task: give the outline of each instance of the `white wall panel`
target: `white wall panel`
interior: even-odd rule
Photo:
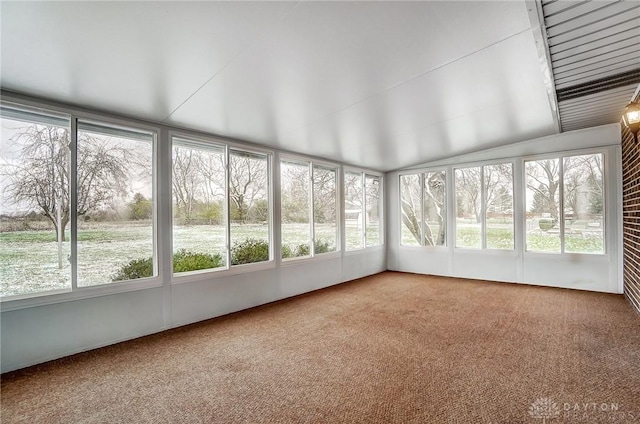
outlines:
[[[163,327],[162,302],[162,287],[110,295],[3,312],[1,316],[1,371],[5,372],[68,355],[161,331]]]

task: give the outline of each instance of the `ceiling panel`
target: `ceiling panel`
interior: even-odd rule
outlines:
[[[561,130],[567,131],[611,123],[619,122],[622,112],[640,83],[640,1],[581,1],[556,0],[542,2],[542,10],[555,86]]]
[[[555,133],[551,108],[525,1],[484,2],[257,2],[2,2],[2,65],[0,83],[3,89],[194,129],[381,170],[388,170],[441,157]],[[596,49],[605,41],[594,39]],[[526,106],[528,117],[519,111]]]

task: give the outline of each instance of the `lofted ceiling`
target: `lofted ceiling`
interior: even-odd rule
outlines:
[[[550,90],[554,90],[543,65],[531,18],[531,3],[522,1],[326,2],[1,2],[1,87],[6,90],[225,136],[383,171],[551,134],[559,131]]]

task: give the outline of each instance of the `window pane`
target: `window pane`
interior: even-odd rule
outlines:
[[[336,189],[337,175],[335,168],[327,168],[319,166],[314,166],[313,171],[314,211],[315,252],[315,254],[319,254],[336,251],[338,226],[337,223],[337,193]]]
[[[310,206],[309,201],[310,194],[309,190],[310,180],[308,163],[296,163],[281,161],[281,185],[282,255],[282,259],[310,256],[310,240],[311,234],[309,210]]]
[[[422,175],[424,179],[424,203],[423,207],[425,220],[424,225],[424,244],[427,246],[444,246],[446,243],[446,204],[445,200],[446,190],[445,191],[446,176],[445,171],[438,171],[434,172],[428,172]]]
[[[400,176],[401,205],[402,222],[401,231],[401,244],[411,246],[421,246],[421,233],[422,211],[420,187],[420,174],[414,174],[412,175],[404,175]]]
[[[15,111],[2,108],[0,151],[0,214],[2,218],[2,229],[0,233],[0,295],[5,296],[71,288],[70,244],[69,179],[69,118],[62,119]],[[53,124],[59,120],[67,123],[62,126]]]
[[[155,200],[153,194],[153,134],[95,125],[79,122],[78,129],[77,165],[78,196],[77,205],[78,223],[78,287],[155,276],[154,243],[154,220]]]
[[[456,207],[456,247],[473,248],[482,248],[481,219],[481,167],[472,167],[474,168],[456,169],[455,173]]]
[[[365,180],[365,190],[366,196],[365,200],[366,206],[365,224],[366,234],[366,246],[373,246],[380,245],[380,178],[377,176],[366,175]]]
[[[345,172],[345,182],[344,186],[345,196],[345,211],[344,216],[345,222],[346,250],[354,250],[363,248],[363,196],[363,190],[362,173]]]
[[[564,231],[565,251],[577,253],[604,253],[604,207],[603,184],[603,155],[599,154],[568,157],[564,158],[563,168],[564,194]]]
[[[203,146],[174,138],[172,156],[172,198],[173,220],[173,274],[193,271],[226,267],[226,226],[225,184],[224,148]]]
[[[485,195],[485,211],[486,247],[492,249],[506,249],[510,250],[514,249],[513,190],[513,177],[512,164],[498,164],[496,165],[489,165],[484,167]]]
[[[230,229],[231,241],[231,265],[237,265],[270,260],[269,249],[269,198],[268,155],[238,151],[231,151],[229,161],[229,203],[231,223]]]
[[[527,187],[526,192],[526,247],[528,251],[551,252],[560,252],[559,209],[559,159],[549,159],[548,160],[530,161],[525,161],[526,183]]]

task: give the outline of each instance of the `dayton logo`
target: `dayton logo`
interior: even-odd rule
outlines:
[[[560,417],[560,409],[556,403],[550,398],[539,398],[532,403],[529,409],[529,415],[536,419],[542,419],[544,424],[546,424],[546,419],[552,419]]]

